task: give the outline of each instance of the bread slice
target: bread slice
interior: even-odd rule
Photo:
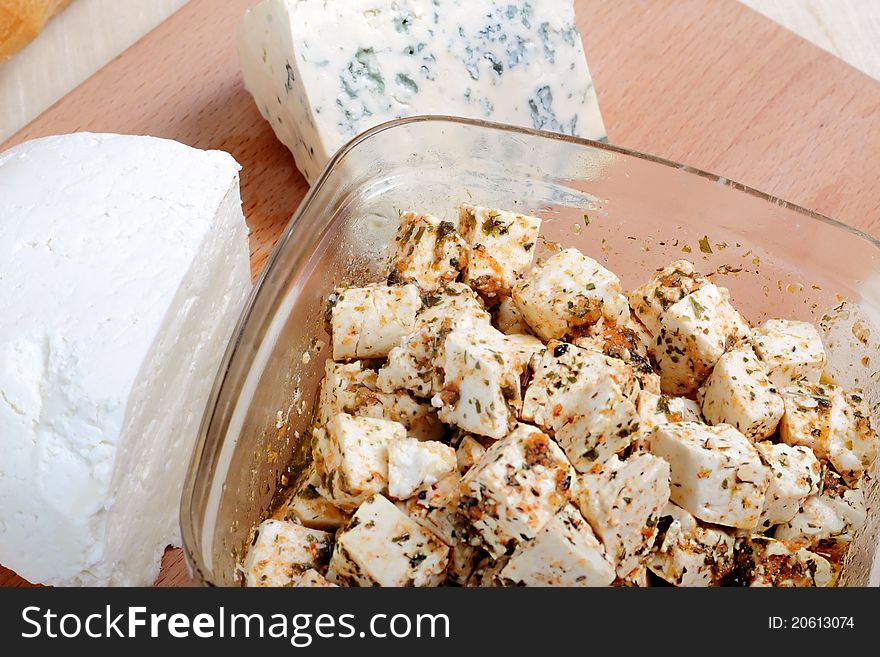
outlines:
[[[21,50],[37,36],[48,21],[56,15],[69,4],[71,0],[0,0],[0,62],[6,61]]]

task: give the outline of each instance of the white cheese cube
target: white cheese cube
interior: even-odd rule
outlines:
[[[517,308],[511,297],[505,297],[498,305],[494,312],[494,324],[499,331],[508,335],[521,334],[531,334],[531,329],[520,312]]]
[[[326,578],[314,569],[309,569],[300,576],[293,585],[295,587],[323,587],[327,588],[336,587],[338,586],[327,581]]]
[[[331,320],[334,361],[358,358],[385,358],[391,349],[398,345],[414,328],[416,315],[422,304],[418,287],[411,285],[393,287],[374,285],[361,288],[351,288],[337,292],[331,311]]]
[[[698,518],[707,522],[744,529],[752,529],[757,525],[765,502],[765,494],[769,485],[770,471],[762,462],[753,444],[733,427],[726,425],[709,426],[690,422],[664,424],[657,427],[651,440],[651,451],[669,462],[671,469],[671,500]]]
[[[468,246],[452,222],[441,220],[435,216],[407,211],[401,213],[399,226],[391,247],[391,262],[387,279],[388,285],[397,285],[403,283],[415,283],[421,290],[428,292],[441,288],[455,281],[467,264],[469,255]]]
[[[776,524],[790,521],[797,513],[805,499],[810,495],[817,492],[822,470],[821,465],[811,450],[803,446],[791,446],[783,443],[759,442],[756,447],[764,463],[770,468],[771,474],[769,486],[766,493],[765,505],[759,524],[759,529],[765,530]]]
[[[842,477],[826,467],[823,473],[819,492],[807,498],[791,520],[777,526],[774,532],[775,537],[790,544],[811,547],[822,541],[832,541],[838,543],[848,543],[853,539],[855,532],[865,524],[867,517],[863,493],[860,488],[850,488]]]
[[[604,544],[607,556],[614,564],[618,578],[627,578],[642,565],[657,534],[657,522],[670,497],[670,466],[663,459],[649,454],[637,454],[623,462],[615,457],[603,464],[596,464],[579,478],[575,494],[575,500],[582,513]]]
[[[222,356],[251,288],[248,231],[241,211],[238,165],[227,153],[201,151],[172,141],[147,137],[79,133],[24,142],[0,155],[0,501],[0,562],[33,583],[79,586],[147,586],[155,581],[166,545],[180,545],[179,510],[181,491],[191,453]]]
[[[575,467],[581,471],[588,469],[594,461],[602,461],[623,450],[631,443],[638,425],[638,416],[635,405],[638,389],[632,368],[621,360],[607,357],[601,353],[554,341],[549,343],[544,354],[536,359],[533,377],[524,395],[522,418],[552,433]]]
[[[339,585],[400,587],[405,586],[438,586],[443,580],[448,561],[449,547],[409,517],[385,497],[377,495],[366,500],[357,510],[349,523],[338,535],[329,565],[327,579]]]
[[[671,394],[686,394],[697,389],[726,350],[741,339],[749,337],[750,330],[747,324],[726,298],[725,291],[710,283],[703,286],[667,308],[662,316],[652,352],[660,371],[662,391]]]
[[[512,297],[516,306],[536,335],[544,340],[559,339],[567,335],[576,334],[605,317],[616,323],[624,323],[631,312],[626,297],[622,294],[620,281],[614,274],[576,249],[567,249],[554,255],[528,273],[513,289]]]
[[[295,522],[306,527],[326,531],[333,531],[344,525],[348,518],[347,514],[320,494],[321,478],[317,473],[314,464],[310,464],[307,475],[301,483],[284,501],[272,516],[276,519]]]
[[[364,388],[368,390],[375,387],[376,373],[368,369],[364,369],[361,362],[341,363],[328,359],[325,363],[324,376],[321,383],[316,416],[316,425],[325,426],[333,416],[341,412],[354,413],[358,406],[358,392]]]
[[[749,438],[756,440],[764,439],[774,434],[784,411],[783,400],[767,376],[763,365],[748,342],[741,342],[722,355],[699,391],[698,396],[704,417],[712,424],[730,424]]]
[[[648,560],[648,568],[656,575],[669,583],[679,587],[701,587],[718,586],[733,566],[734,546],[734,537],[719,529],[700,525],[692,515],[670,502],[663,511],[658,523],[659,533],[655,547]]]
[[[442,6],[433,0],[349,0],[333,2],[282,0],[264,0],[246,13],[238,33],[238,53],[245,85],[279,140],[292,151],[298,167],[311,185],[338,149],[357,135],[384,122],[414,115],[442,114],[494,121],[596,139],[606,137],[570,0],[542,4],[524,0],[443,0]],[[342,33],[345,39],[327,38]]]
[[[652,335],[657,335],[661,327],[661,318],[667,309],[701,287],[710,282],[697,272],[694,264],[686,260],[679,260],[657,270],[649,281],[629,294],[629,301],[635,314]]]
[[[520,544],[500,572],[499,576],[511,585],[536,587],[541,586],[595,587],[608,586],[615,578],[614,566],[605,555],[603,547],[576,507],[568,503],[547,523],[534,539]]]
[[[399,423],[383,419],[356,417],[341,412],[333,417],[324,429],[314,429],[312,449],[316,471],[322,477],[321,493],[333,503],[345,510],[351,510],[373,494],[387,492],[388,480],[388,445],[394,438],[406,438],[405,428]]]
[[[448,582],[464,585],[471,574],[482,552],[478,545],[471,545],[468,529],[462,517],[457,514],[461,476],[457,473],[453,473],[401,504],[404,511],[415,521],[449,546],[450,550],[446,578]]]
[[[830,384],[814,384],[803,382],[782,391],[785,411],[779,426],[779,434],[782,441],[792,445],[803,445],[809,447],[819,459],[828,459],[837,471],[845,477],[848,482],[855,483],[878,455],[878,436],[871,426],[867,408],[860,390],[847,391]]]
[[[813,383],[818,383],[825,366],[826,358],[822,341],[815,327],[810,323],[790,320],[771,319],[752,331],[755,350],[765,364],[768,377],[777,388],[785,388],[801,380]]]
[[[534,538],[543,527],[570,498],[575,472],[562,451],[550,438],[534,427],[520,424],[514,431],[491,446],[481,461],[463,477],[460,488],[459,511],[470,523],[473,529],[481,538],[488,552],[498,559],[521,541]]]
[[[432,399],[432,404],[439,409],[438,414],[443,422],[454,425],[467,432],[499,439],[506,436],[515,420],[514,409],[520,405],[520,377],[524,368],[522,356],[515,360],[509,346],[508,337],[487,324],[453,329],[443,340],[434,365],[442,380],[442,388]]]
[[[648,358],[652,339],[642,324],[632,314],[621,323],[611,321],[603,317],[595,324],[588,327],[585,335],[580,335],[574,338],[573,343],[581,347],[601,352],[608,356],[624,360],[642,375],[653,374],[653,368]]]
[[[802,548],[791,548],[784,542],[761,536],[739,539],[735,548],[736,555],[734,568],[725,580],[725,585],[757,587],[829,587],[834,579],[830,563],[819,555]]]
[[[390,351],[387,362],[379,371],[377,383],[381,391],[390,392],[398,390],[407,390],[420,397],[430,397],[442,387],[435,371],[435,358],[445,336],[454,326],[489,325],[491,318],[474,292],[464,284],[454,283],[443,291],[426,299],[426,307],[417,315],[413,331],[403,339],[400,345]]]
[[[436,413],[429,403],[419,401],[405,391],[383,392],[378,389],[377,372],[364,368],[361,362],[342,363],[326,360],[325,375],[321,385],[316,421],[319,427],[325,425],[331,417],[341,412],[367,417],[382,418],[399,422],[406,428],[407,434],[422,440],[436,440],[443,437],[445,430]]]
[[[482,459],[487,450],[481,443],[471,436],[465,436],[460,442],[456,451],[457,461],[459,472],[463,475]]]
[[[524,271],[531,265],[542,221],[536,217],[477,206],[462,205],[460,209],[459,230],[471,249],[464,280],[471,287],[486,297],[508,296]]]
[[[634,447],[640,451],[650,451],[650,443],[654,430],[657,426],[671,422],[704,422],[699,404],[693,400],[683,397],[670,397],[666,395],[658,394],[641,389],[638,394],[636,406],[639,418],[638,434],[634,441]]]
[[[445,434],[445,429],[436,412],[428,402],[418,400],[405,391],[397,391],[393,393],[374,392],[360,389],[354,413],[365,417],[382,418],[401,423],[409,435],[420,440],[437,440],[443,438]]]
[[[409,498],[419,490],[435,483],[457,470],[457,462],[455,450],[447,445],[436,441],[422,441],[412,438],[394,438],[388,442],[388,492],[391,497],[403,500]]]
[[[410,517],[450,547],[449,564],[446,574],[447,581],[461,585],[465,584],[482,552],[478,540],[471,541],[471,537],[463,518],[457,514],[461,477],[456,473],[406,501],[404,509]]]
[[[543,342],[537,338],[531,335],[522,334],[504,335],[504,342],[516,370],[522,372],[528,368],[534,356],[541,353],[545,350],[545,346]]]
[[[257,527],[243,564],[246,587],[283,587],[293,585],[306,570],[321,568],[328,564],[332,543],[332,534],[304,527],[294,523],[271,519],[263,522]]]
[[[439,509],[448,507],[452,504],[456,504],[459,496],[461,476],[457,471],[441,479],[418,493],[414,498],[418,503],[426,508]]]

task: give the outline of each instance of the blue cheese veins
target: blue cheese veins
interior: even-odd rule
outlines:
[[[604,139],[606,135],[575,19],[573,1],[473,0],[368,0],[265,0],[246,13],[239,31],[239,57],[246,86],[279,138],[293,153],[298,167],[311,184],[336,150],[359,133],[386,121],[421,114],[443,114],[490,120],[595,139]],[[331,33],[344,33],[345,39],[327,39]]]

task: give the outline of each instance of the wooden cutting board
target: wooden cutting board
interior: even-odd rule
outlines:
[[[654,154],[714,172],[880,235],[880,84],[733,0],[576,0],[579,26],[611,143]],[[242,165],[242,197],[251,232],[252,269],[256,275],[307,188],[287,150],[277,142],[243,87],[237,64],[234,36],[241,14],[257,0],[194,0],[3,145],[0,150],[30,138],[79,130],[147,134],[176,139],[195,147],[229,150]],[[180,550],[168,550],[157,585],[186,585],[190,582]],[[26,585],[21,579],[0,567],[0,585]]]

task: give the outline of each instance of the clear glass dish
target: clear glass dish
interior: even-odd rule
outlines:
[[[599,143],[530,130],[448,117],[416,117],[379,126],[354,139],[337,154],[300,206],[281,237],[254,291],[217,379],[191,463],[182,501],[181,520],[186,556],[196,578],[208,585],[238,585],[236,565],[249,531],[267,513],[286,468],[303,446],[329,342],[323,325],[324,302],[335,286],[381,280],[386,246],[395,229],[399,210],[416,209],[451,218],[458,203],[467,202],[537,214],[545,220],[538,258],[559,244],[576,247],[609,266],[630,290],[660,266],[685,256],[730,289],[734,304],[754,325],[771,316],[808,320],[822,325],[830,351],[829,369],[839,384],[864,387],[878,427],[880,341],[880,244],[874,238],[832,220],[728,180],[666,161]],[[876,464],[868,492],[869,522],[850,549],[842,580],[851,585],[878,585],[880,565],[875,564],[880,510]]]

